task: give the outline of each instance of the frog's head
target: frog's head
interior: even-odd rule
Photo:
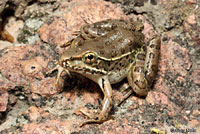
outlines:
[[[70,71],[85,74],[89,74],[93,75],[98,74],[105,74],[106,72],[102,69],[98,67],[98,63],[103,59],[99,58],[99,56],[94,50],[88,49],[81,49],[81,47],[77,48],[70,48],[61,55],[59,59],[59,65],[65,69]]]

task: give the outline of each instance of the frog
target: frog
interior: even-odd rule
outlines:
[[[135,93],[140,97],[145,97],[150,89],[157,72],[161,41],[160,36],[158,35],[154,37],[147,43],[144,42],[144,34],[141,32],[144,28],[143,23],[138,21],[114,20],[109,19],[91,24],[86,24],[81,27],[79,33],[77,37],[63,44],[62,47],[64,47],[71,44],[69,48],[63,52],[60,56],[56,67],[52,69],[49,73],[54,70],[58,70],[58,74],[57,76],[56,83],[58,83],[62,72],[65,71],[71,77],[71,72],[75,72],[80,74],[88,78],[98,84],[100,88],[104,95],[104,97],[100,107],[91,115],[82,111],[81,112],[88,116],[90,119],[82,123],[81,126],[91,123],[102,123],[110,119],[109,114],[113,105],[113,96],[111,84],[114,84],[119,82],[126,78],[128,82],[123,87],[122,92],[129,90],[116,105],[119,105],[133,93]]]

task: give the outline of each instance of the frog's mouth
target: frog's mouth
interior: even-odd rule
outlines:
[[[61,65],[60,65],[62,69],[59,69],[62,71],[66,71],[68,75],[70,75],[70,71],[73,72],[75,72],[83,74],[89,74],[93,75],[98,74],[104,75],[107,74],[107,71],[98,69],[84,63],[80,61],[81,62],[77,61],[71,61],[65,60],[67,61],[63,61]]]
[[[108,74],[107,71],[98,69],[96,68],[94,68],[90,66],[85,67],[87,66],[81,62],[78,63],[78,61],[74,62],[71,62],[67,60],[63,60],[65,61],[58,61],[60,62],[56,63],[57,65],[56,67],[52,69],[52,71],[50,71],[51,73],[53,70],[57,70],[58,72],[56,82],[57,85],[59,80],[59,79],[63,71],[64,71],[70,76],[68,77],[72,77],[70,73],[70,72],[74,72],[82,74],[89,76],[97,74],[99,75],[103,75]],[[77,65],[82,65],[82,67],[80,66]]]

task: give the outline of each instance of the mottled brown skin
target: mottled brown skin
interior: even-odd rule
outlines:
[[[153,38],[147,47],[144,42],[144,36],[141,32],[143,28],[142,24],[138,22],[129,22],[122,20],[105,20],[97,23],[85,25],[81,27],[80,33],[76,39],[70,40],[67,44],[71,44],[71,47],[62,54],[59,59],[59,65],[55,68],[59,70],[58,75],[57,82],[63,70],[69,73],[69,71],[76,72],[92,80],[97,83],[100,87],[104,94],[104,98],[101,106],[95,115],[91,115],[93,119],[85,122],[82,125],[89,123],[101,123],[108,120],[109,113],[113,104],[113,98],[111,85],[118,82],[127,77],[128,81],[128,85],[123,90],[131,89],[118,104],[119,104],[128,97],[132,94],[133,91],[140,96],[146,96],[153,79],[156,75],[158,59],[160,47],[160,37]]]

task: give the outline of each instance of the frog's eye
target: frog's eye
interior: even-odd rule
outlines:
[[[95,62],[97,58],[96,54],[91,52],[86,53],[84,54],[82,60],[83,58],[84,63],[89,64],[91,64]]]

